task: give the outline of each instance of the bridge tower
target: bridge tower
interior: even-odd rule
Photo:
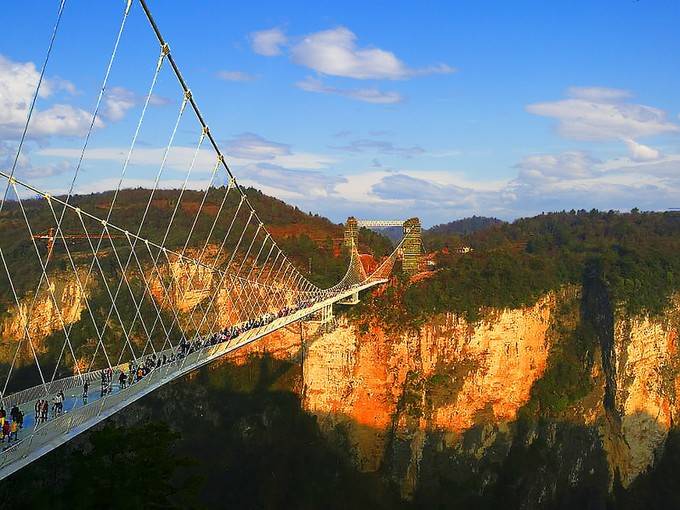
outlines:
[[[344,235],[344,243],[348,248],[352,246],[352,242],[358,246],[358,233],[360,227],[377,228],[402,227],[404,238],[403,244],[401,249],[402,255],[402,266],[405,273],[410,276],[419,272],[422,253],[422,237],[420,220],[416,217],[405,220],[358,220],[351,216],[346,220]]]
[[[352,216],[347,219],[345,226],[344,237],[344,243],[347,248],[352,248],[352,242],[356,246],[358,246],[358,230],[359,232],[358,222],[356,218]]]
[[[420,269],[420,263],[422,252],[422,247],[421,226],[419,218],[410,218],[403,223],[404,241],[402,248],[403,257],[402,260],[402,266],[405,273],[411,275],[418,273]]]

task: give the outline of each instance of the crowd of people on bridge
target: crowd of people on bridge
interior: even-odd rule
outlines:
[[[6,438],[8,444],[13,441],[11,440],[18,441],[18,433],[21,428],[23,428],[24,415],[17,405],[14,405],[10,410],[10,420],[8,417],[4,405],[0,404],[0,430],[2,437],[2,443],[5,443]]]
[[[183,337],[178,346],[169,353],[158,354],[154,353],[147,356],[143,361],[137,360],[129,363],[127,372],[120,370],[117,378],[119,391],[140,381],[154,370],[165,365],[182,359],[192,353],[205,348],[234,340],[248,331],[266,326],[277,320],[291,315],[303,309],[308,308],[318,303],[321,298],[312,298],[298,301],[293,305],[284,307],[275,313],[265,313],[258,317],[236,325],[227,326],[222,330],[213,334],[204,336],[196,336],[191,342]],[[17,405],[13,406],[10,412],[11,420],[7,418],[4,406],[0,405],[0,430],[2,434],[2,443],[7,438],[8,446],[11,441],[19,442],[19,430],[23,427],[24,415]],[[36,401],[34,407],[34,426],[37,427],[49,420],[49,400],[40,398]],[[100,398],[113,392],[114,369],[110,368],[101,369],[100,376],[101,385],[100,392]],[[52,398],[52,419],[57,418],[64,413],[65,396],[63,390],[59,390]],[[82,400],[84,405],[88,403],[89,389],[89,382],[85,381],[83,385]]]

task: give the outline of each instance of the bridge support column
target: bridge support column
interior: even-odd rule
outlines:
[[[404,239],[402,250],[403,256],[402,263],[403,271],[410,276],[420,272],[420,264],[422,249],[421,226],[419,218],[412,218],[405,221],[403,225]]]
[[[333,321],[333,306],[334,305],[330,304],[321,309],[321,323],[323,324],[327,324]]]

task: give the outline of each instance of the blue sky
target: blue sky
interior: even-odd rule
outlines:
[[[469,2],[188,2],[149,0],[150,6],[212,130],[220,142],[239,180],[308,210],[342,221],[349,214],[367,218],[398,218],[417,215],[428,225],[475,214],[493,215],[507,219],[553,210],[577,208],[660,209],[680,206],[680,36],[680,2],[668,0]],[[124,1],[94,2],[68,0],[17,175],[45,190],[64,191],[72,177],[124,8]],[[158,57],[158,47],[138,4],[134,3],[76,187],[80,192],[115,188]],[[10,2],[3,9],[3,36],[0,40],[0,166],[9,168],[57,10],[57,1]],[[181,103],[181,93],[168,68],[163,66],[123,186],[152,184]],[[180,186],[199,137],[197,122],[185,112],[161,178],[161,186]],[[207,146],[200,152],[189,183],[195,187],[206,186],[214,159]]]

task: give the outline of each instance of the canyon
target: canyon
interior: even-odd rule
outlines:
[[[424,325],[396,328],[370,313],[359,317],[344,309],[331,326],[310,321],[280,330],[209,367],[209,371],[234,371],[267,357],[296,367],[274,382],[277,389],[297,396],[305,413],[314,416],[327,441],[348,446],[345,453],[360,472],[373,473],[395,484],[404,500],[419,499],[418,491],[438,492],[445,484],[441,481],[433,490],[432,481],[446,473],[448,482],[467,483],[474,477],[474,492],[497,483],[512,456],[536,448],[552,452],[558,465],[552,472],[540,472],[525,498],[537,508],[544,499],[556,497],[564,487],[595,486],[606,495],[618,483],[625,489],[656,464],[679,414],[680,366],[677,359],[680,300],[676,296],[661,316],[631,315],[606,300],[600,290],[567,285],[560,290],[547,293],[533,305],[514,309],[486,309],[480,321],[472,322],[453,312],[434,315]],[[25,326],[38,352],[46,352],[45,337],[61,327],[51,296],[58,302],[68,326],[84,318],[85,302],[76,282],[54,276],[51,288],[39,296],[30,322],[22,321],[26,309],[6,311],[0,326],[4,338],[21,338]],[[589,348],[582,367],[587,379],[587,391],[550,408],[536,396],[535,389],[565,349],[587,321],[595,341]],[[175,300],[187,299],[187,311],[201,298],[201,291],[188,295],[172,294]],[[183,271],[172,265],[167,275],[185,278]],[[20,362],[30,363],[29,350],[23,348]],[[3,346],[3,359],[9,359],[12,343]]]

